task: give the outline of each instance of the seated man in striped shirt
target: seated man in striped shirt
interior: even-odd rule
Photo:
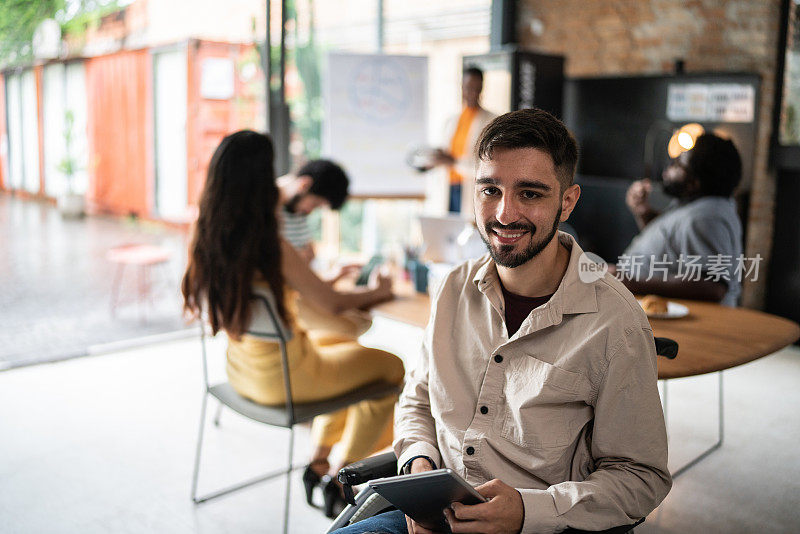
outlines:
[[[320,159],[309,161],[298,169],[296,173],[283,176],[277,180],[282,200],[280,217],[281,221],[281,235],[288,242],[309,262],[313,261],[314,253],[311,234],[307,220],[308,215],[317,208],[326,207],[336,210],[340,210],[348,195],[349,179],[342,167],[329,160]],[[343,338],[354,339],[364,333],[371,325],[369,316],[357,310],[350,310],[337,315],[332,315],[306,299],[300,299],[297,303],[298,319],[308,331],[310,337],[320,343],[337,341]],[[339,274],[327,282],[333,284],[341,278],[361,269],[356,265],[349,265],[341,268]]]
[[[329,160],[320,159],[309,161],[294,174],[285,175],[277,180],[283,202],[281,207],[282,235],[309,263],[314,257],[311,234],[308,227],[307,216],[317,208],[326,206],[338,211],[344,203],[348,195],[349,180],[342,167]]]

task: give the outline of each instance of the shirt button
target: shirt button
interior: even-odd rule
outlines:
[[[494,359],[496,363],[500,363],[503,361],[503,357],[499,354],[494,356]]]
[[[474,447],[470,446],[466,449],[467,456],[468,455],[473,455],[475,451]]]
[[[481,414],[485,414],[484,415],[488,413],[488,407],[486,406],[481,406],[480,409]]]

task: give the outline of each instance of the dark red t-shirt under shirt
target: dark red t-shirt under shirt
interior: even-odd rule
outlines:
[[[523,322],[528,316],[532,310],[547,302],[553,295],[549,295],[540,297],[529,297],[517,295],[506,290],[502,283],[500,283],[505,303],[505,319],[509,338],[515,334]]]

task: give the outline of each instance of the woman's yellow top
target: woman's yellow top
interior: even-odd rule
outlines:
[[[230,338],[228,343],[226,368],[229,382],[239,394],[261,404],[276,405],[285,403],[285,390],[280,348],[278,343],[258,338],[245,334],[238,340]],[[306,358],[314,352],[305,330],[298,326],[296,307],[297,295],[295,291],[285,288],[284,293],[284,305],[288,315],[288,325],[294,335],[287,343],[287,355],[290,371],[301,366]],[[265,282],[255,282],[255,285],[270,288]]]

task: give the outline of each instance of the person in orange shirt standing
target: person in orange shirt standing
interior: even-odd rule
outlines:
[[[435,166],[443,166],[447,167],[448,200],[447,211],[451,213],[461,213],[472,217],[473,180],[477,162],[474,151],[475,145],[481,130],[496,116],[480,106],[480,97],[483,86],[483,73],[479,68],[472,66],[463,70],[462,89],[463,108],[460,114],[451,118],[447,124],[445,139],[450,139],[450,144],[445,148],[440,148],[435,151],[433,162]]]

